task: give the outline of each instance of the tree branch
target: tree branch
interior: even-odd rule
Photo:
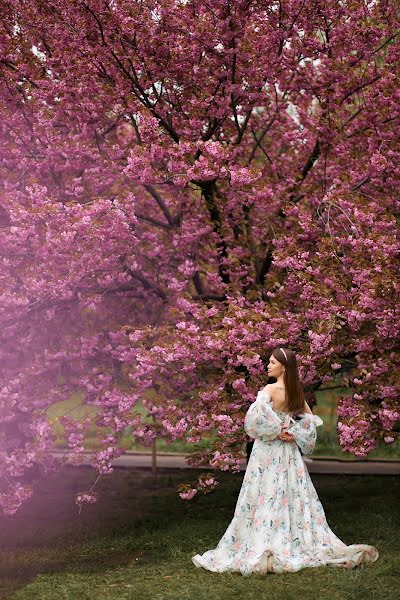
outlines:
[[[351,191],[355,191],[370,181],[370,177],[367,177],[355,185],[351,188]]]
[[[139,281],[146,290],[151,291],[155,293],[165,302],[166,302],[168,298],[166,293],[160,287],[153,283],[148,281],[143,275],[133,270],[124,264],[125,259],[127,255],[122,255],[119,259],[123,269],[132,279]]]
[[[136,216],[139,220],[147,222],[155,226],[168,230],[172,227],[170,225],[148,216],[139,213],[135,213]]]
[[[372,57],[373,55],[384,47],[394,39],[400,34],[400,30],[396,32],[382,43],[379,47],[372,51],[368,56],[368,58]],[[362,55],[348,65],[351,67],[355,66],[358,62],[365,58],[365,54],[362,54]]]
[[[211,300],[220,301],[222,302],[226,300],[226,298],[224,295],[210,294],[199,294],[197,295],[192,296],[193,301],[194,300]]]
[[[369,81],[361,84],[354,89],[350,91],[341,99],[339,104],[341,104],[351,96],[359,91],[360,91],[369,85],[373,84],[374,83],[378,80],[382,78],[382,75],[378,75]]]
[[[228,259],[228,253],[226,244],[223,235],[221,218],[215,199],[216,187],[214,182],[197,182],[197,183],[201,189],[206,205],[210,215],[213,228],[218,237],[217,248],[224,259]],[[229,284],[230,278],[225,266],[219,262],[219,274],[222,280],[225,284]]]
[[[164,200],[156,189],[150,184],[143,184],[143,186],[146,190],[156,201],[158,205],[162,211],[168,222],[169,226],[175,226],[180,224],[180,216],[174,217],[171,214]]]
[[[267,252],[258,275],[259,282],[262,284],[264,283],[266,275],[268,272],[271,266],[273,258],[272,251],[271,247],[270,247]]]
[[[199,271],[197,271],[193,274],[192,278],[195,288],[199,296],[203,296],[204,294],[204,287],[200,277]]]

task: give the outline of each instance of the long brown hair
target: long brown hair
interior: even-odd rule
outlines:
[[[300,380],[298,370],[297,359],[295,353],[291,350],[284,347],[285,355],[279,347],[272,351],[272,355],[277,360],[285,367],[284,375],[284,380],[286,399],[288,408],[288,412],[302,412],[305,407],[305,400],[303,386]]]

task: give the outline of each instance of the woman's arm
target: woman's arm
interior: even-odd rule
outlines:
[[[260,438],[266,440],[271,440],[276,438],[281,431],[281,420],[274,412],[269,402],[266,401],[262,392],[258,392],[256,401],[252,403],[247,412],[244,421],[244,430],[249,436],[255,439]]]
[[[307,455],[312,453],[314,449],[317,438],[316,427],[323,425],[323,421],[319,416],[311,414],[305,414],[290,427],[289,431],[294,437],[294,439],[303,454]]]

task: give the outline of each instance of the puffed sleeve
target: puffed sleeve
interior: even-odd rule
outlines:
[[[244,429],[249,436],[256,439],[269,440],[275,439],[280,432],[282,424],[280,419],[273,410],[269,402],[269,395],[261,389],[257,395],[257,397],[248,410],[245,417],[244,425]]]
[[[317,433],[316,428],[324,423],[319,416],[308,413],[303,413],[300,419],[292,422],[293,423],[288,430],[293,435],[296,442],[301,451],[305,455],[309,455],[313,452],[317,438]]]

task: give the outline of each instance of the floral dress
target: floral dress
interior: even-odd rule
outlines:
[[[365,544],[346,545],[329,528],[323,508],[302,457],[312,453],[317,438],[316,427],[323,423],[319,416],[308,413],[300,414],[297,421],[284,411],[275,411],[268,393],[263,389],[258,392],[256,400],[250,407],[245,417],[244,428],[247,434],[255,440],[238,498],[233,518],[215,549],[193,556],[192,560],[195,565],[216,572],[235,571],[247,576],[253,573],[265,574],[269,572],[295,572],[307,567],[329,566],[351,568],[363,562],[376,561],[379,555],[375,547]],[[284,425],[288,425],[296,443],[281,441],[277,437]]]

